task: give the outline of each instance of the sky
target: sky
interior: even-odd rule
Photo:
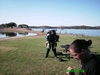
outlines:
[[[100,0],[0,0],[0,24],[4,23],[15,22],[17,25],[22,24],[26,24],[30,26],[45,26],[43,25],[48,26],[78,26],[82,25],[91,26],[100,26]]]

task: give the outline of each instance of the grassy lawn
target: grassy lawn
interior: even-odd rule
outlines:
[[[14,39],[4,40],[0,41],[0,75],[66,75],[65,72],[66,72],[66,68],[69,66],[73,66],[73,68],[78,69],[79,69],[80,65],[80,64],[81,63],[76,60],[72,58],[73,59],[69,60],[63,56],[58,56],[61,57],[66,61],[60,62],[56,57],[55,59],[52,51],[50,51],[50,57],[48,58],[44,58],[45,56],[46,47],[45,46],[45,36],[35,36],[33,37],[27,37]],[[60,49],[60,45],[69,44],[74,40],[77,39],[87,39],[85,40],[91,39],[93,42],[92,46],[91,51],[97,52],[97,54],[100,54],[100,37],[96,37],[86,36],[82,37],[82,36],[64,35],[60,35],[60,42],[58,42],[57,51],[61,51]]]

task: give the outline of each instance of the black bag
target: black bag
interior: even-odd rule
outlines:
[[[61,52],[56,52],[57,55],[63,55],[63,53]]]

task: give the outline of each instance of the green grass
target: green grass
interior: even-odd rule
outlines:
[[[63,62],[59,62],[58,59],[54,58],[54,56],[52,50],[51,50],[49,54],[51,56],[48,58],[44,58],[45,56],[46,47],[45,46],[45,36],[35,36],[33,37],[29,37],[14,39],[4,40],[0,41],[0,75],[65,75],[66,70],[68,66],[72,66],[75,69],[79,69],[80,65],[79,64],[81,63],[74,59],[71,59],[70,61],[66,58],[64,57],[66,56],[60,56],[65,60],[67,60]],[[78,39],[87,39],[85,40],[91,39],[93,42],[91,50],[98,53],[99,55],[100,53],[100,37],[96,37],[86,36],[84,37],[80,36],[64,35],[60,35],[60,42],[58,42],[57,51],[61,51],[60,49],[60,45],[65,44],[70,44],[73,40]]]

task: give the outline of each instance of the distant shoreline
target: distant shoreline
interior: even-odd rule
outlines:
[[[58,29],[100,29],[100,26],[88,26],[82,25],[84,26],[53,26],[55,27],[51,26],[28,26],[31,28],[40,28],[49,29],[47,28],[51,29],[55,29],[53,28]]]

